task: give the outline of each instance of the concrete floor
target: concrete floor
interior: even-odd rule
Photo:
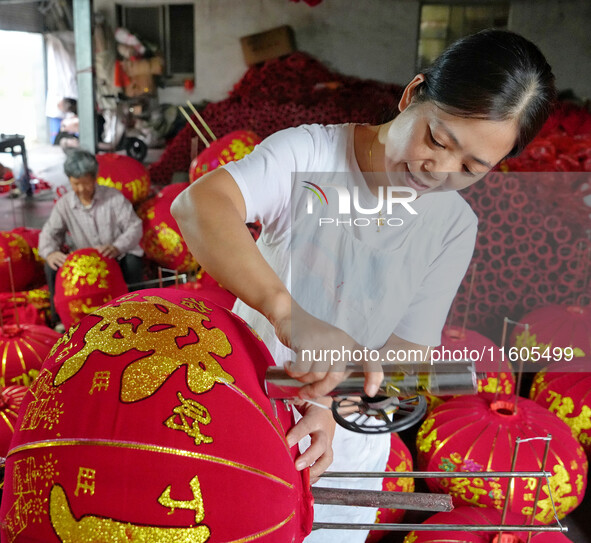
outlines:
[[[29,159],[30,169],[36,176],[49,182],[54,190],[38,193],[31,200],[21,197],[14,199],[9,198],[7,194],[0,194],[0,230],[10,230],[15,227],[24,226],[31,228],[41,228],[49,214],[54,203],[55,191],[60,186],[69,186],[68,180],[63,172],[64,152],[60,147],[48,145],[34,145],[27,149]],[[569,528],[568,539],[574,543],[591,543],[591,490],[587,490],[585,501],[562,522]],[[402,531],[384,535],[383,543],[402,543],[406,534]],[[400,435],[412,451],[414,442],[418,428],[411,428]],[[426,519],[428,515],[414,512],[410,512],[405,515],[404,523],[418,523]],[[150,150],[146,162],[154,162],[158,157],[162,150]],[[426,491],[425,487],[417,481],[417,491]],[[5,160],[0,154],[0,162],[10,165],[12,160]],[[549,543],[554,539],[545,539]],[[490,541],[495,537],[492,533]],[[15,161],[20,159],[16,156]]]

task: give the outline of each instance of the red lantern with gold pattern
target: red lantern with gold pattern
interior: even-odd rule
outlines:
[[[4,388],[0,392],[0,457],[5,458],[8,452],[10,443],[14,432],[14,427],[17,417],[19,409],[25,395],[28,390],[28,386],[19,386],[15,385]]]
[[[147,169],[142,163],[129,156],[112,153],[98,154],[97,159],[99,166],[97,177],[98,184],[113,187],[121,191],[126,198],[133,204],[143,201],[148,197],[150,190],[150,177]]]
[[[390,455],[387,464],[386,471],[393,472],[412,471],[413,467],[412,456],[408,448],[396,433],[392,433]],[[385,478],[382,487],[383,491],[402,492],[414,492],[414,478],[402,477],[400,478]],[[376,523],[399,523],[404,516],[405,510],[380,508],[377,513],[376,518]],[[371,530],[366,540],[369,543],[375,543],[382,540],[386,536],[388,532],[380,530]]]
[[[63,324],[67,328],[81,320],[85,316],[112,299],[128,291],[121,269],[115,259],[103,256],[95,248],[85,248],[70,253],[65,262],[60,268],[56,278],[54,302],[55,308]]]
[[[0,232],[0,292],[11,292],[13,287],[15,291],[24,290],[31,282],[35,276],[36,264],[34,255],[29,245],[21,235],[13,232]],[[11,284],[11,275],[12,279],[13,284]]]
[[[172,202],[189,184],[184,182],[167,186],[157,195],[140,206],[138,213],[143,222],[143,234],[141,245],[145,252],[146,257],[154,261],[160,266],[182,272],[187,272],[197,269],[197,264],[181,235],[179,227],[169,211]]]
[[[216,169],[221,165],[241,159],[252,151],[256,145],[263,141],[254,133],[247,130],[238,130],[229,133],[221,138],[214,141],[191,162],[189,170],[189,178],[191,183],[207,173]]]
[[[418,463],[420,470],[428,471],[510,471],[516,438],[524,439],[552,436],[546,468],[553,475],[549,478],[552,496],[560,519],[577,507],[582,501],[586,487],[588,465],[584,450],[573,436],[569,427],[551,413],[530,400],[519,398],[515,411],[514,399],[494,402],[481,396],[466,396],[451,399],[437,408],[426,418],[417,435]],[[465,504],[502,509],[509,484],[508,479],[454,477],[456,478],[426,479],[431,491],[446,492],[453,496],[455,506]],[[517,478],[509,500],[509,510],[519,514],[531,514],[535,492],[535,479]],[[517,457],[515,471],[539,471],[546,441],[536,439],[521,443]],[[553,518],[552,505],[548,485],[543,484],[535,516],[540,523],[550,523]]]
[[[528,531],[503,532],[503,537],[500,541],[497,533],[486,531],[421,531],[417,530],[409,533],[402,543],[525,543],[529,541],[533,543],[570,543],[570,539],[558,532],[533,532],[528,541]],[[466,525],[471,526],[480,525],[484,526],[501,525],[502,513],[494,509],[461,506],[448,513],[437,513],[426,520],[423,524],[435,524]],[[528,518],[518,514],[508,513],[504,525],[526,525]]]
[[[537,374],[534,378],[530,392],[530,398],[537,403],[552,412],[568,425],[587,453],[591,454],[591,356],[577,358],[571,361],[556,362]]]
[[[56,345],[22,405],[7,460],[4,492],[0,512],[3,528],[2,541],[75,542],[118,541],[190,542],[217,543],[233,541],[300,542],[311,529],[312,501],[305,473],[294,468],[295,447],[290,450],[284,437],[292,416],[281,403],[276,414],[262,387],[266,369],[273,361],[263,342],[238,318],[229,311],[181,291],[154,288],[127,294],[96,310],[70,329]]]
[[[556,360],[572,358],[572,357],[591,356],[591,308],[587,306],[554,304],[538,308],[525,315],[519,322],[530,326],[527,332],[523,326],[516,326],[511,337],[511,344],[523,352],[529,351],[529,360],[544,365]],[[569,349],[564,357],[566,348]]]
[[[36,377],[44,360],[56,342],[60,338],[60,334],[45,326],[30,324],[6,324],[0,328],[0,359],[1,365],[0,388],[16,385],[29,386]]]

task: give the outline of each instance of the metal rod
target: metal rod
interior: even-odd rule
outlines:
[[[182,106],[178,106],[178,108],[199,137],[203,142],[207,148],[211,147],[209,142],[202,133],[194,122],[187,113]]]
[[[197,110],[190,101],[191,100],[187,100],[187,104],[193,113],[203,126],[210,136],[214,141],[218,139],[217,138],[213,132]]]
[[[493,399],[493,403],[497,401],[500,390],[500,381],[501,383],[500,375],[502,368],[502,356],[499,356],[498,370],[497,375],[497,384],[494,397]],[[509,318],[505,317],[503,323],[503,328],[501,340],[501,348],[504,352],[507,334],[508,319]]]
[[[515,478],[511,477],[507,491],[503,507],[501,519],[501,525],[505,524],[510,496],[513,494]],[[515,470],[519,447],[522,440],[518,437],[516,440],[515,448],[514,448],[511,466],[510,472],[514,472]],[[499,541],[502,541],[502,530],[498,537]]]
[[[519,360],[519,367],[517,380],[516,384],[514,401],[513,406],[513,414],[516,414],[517,410],[517,406],[519,397],[519,392],[521,387],[523,371],[524,364],[524,360],[520,355]],[[525,337],[527,342],[529,338],[529,324],[525,323]]]
[[[537,477],[543,477],[552,476],[552,473],[544,471],[518,471],[464,472],[449,472],[431,471],[409,472],[344,472],[332,472],[328,471],[323,473],[320,477],[325,478],[457,478],[461,477],[466,478],[484,478]]]
[[[541,478],[537,478],[536,492],[532,512],[531,517],[528,523],[529,525],[533,525],[534,523],[536,511],[539,499],[542,486]],[[540,468],[545,471],[548,456],[549,452],[550,444],[552,438],[551,434],[547,434],[547,439],[545,444],[545,448],[542,461]],[[532,535],[532,531],[528,532],[528,537],[526,543],[530,543]]]
[[[437,512],[449,512],[453,510],[453,505],[451,495],[445,494],[440,494],[405,492],[398,492],[335,488],[311,487],[315,504],[372,507]]]
[[[454,524],[397,524],[381,523],[369,524],[323,523],[313,523],[312,529],[337,529],[360,530],[401,531],[462,531],[473,532],[478,531],[493,532],[497,532],[501,530],[510,531],[522,531],[529,529],[534,532],[559,532],[563,533],[568,532],[568,527],[561,525],[556,526],[538,525],[529,527],[524,525],[476,525]]]
[[[13,270],[12,265],[12,261],[11,257],[6,258],[8,262],[8,266],[10,281],[11,290],[13,301],[14,313],[14,317],[16,326],[20,329],[20,320],[19,316],[17,303],[16,298],[16,292],[15,288]]]

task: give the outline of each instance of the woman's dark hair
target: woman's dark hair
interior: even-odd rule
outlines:
[[[68,151],[66,159],[64,163],[64,172],[69,177],[78,178],[89,174],[96,177],[98,170],[98,163],[94,154],[82,149],[74,149],[69,151]]]
[[[517,156],[540,130],[550,113],[556,99],[556,91],[552,71],[543,54],[534,44],[521,36],[509,31],[488,29],[457,40],[437,58],[432,65],[423,72],[425,79],[416,89],[415,97],[418,102],[431,101],[447,112],[458,116],[499,120],[515,119],[518,124],[518,134],[515,145],[508,156]]]

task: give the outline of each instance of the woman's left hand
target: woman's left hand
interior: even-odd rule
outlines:
[[[310,480],[311,484],[316,482],[321,474],[328,469],[333,460],[332,442],[334,437],[336,423],[332,415],[332,411],[315,405],[306,404],[298,408],[303,412],[303,416],[286,436],[289,447],[296,446],[298,442],[309,434],[312,441],[310,447],[296,459],[295,466],[298,472],[310,466]],[[332,401],[328,398],[320,398],[315,401],[329,406]]]

